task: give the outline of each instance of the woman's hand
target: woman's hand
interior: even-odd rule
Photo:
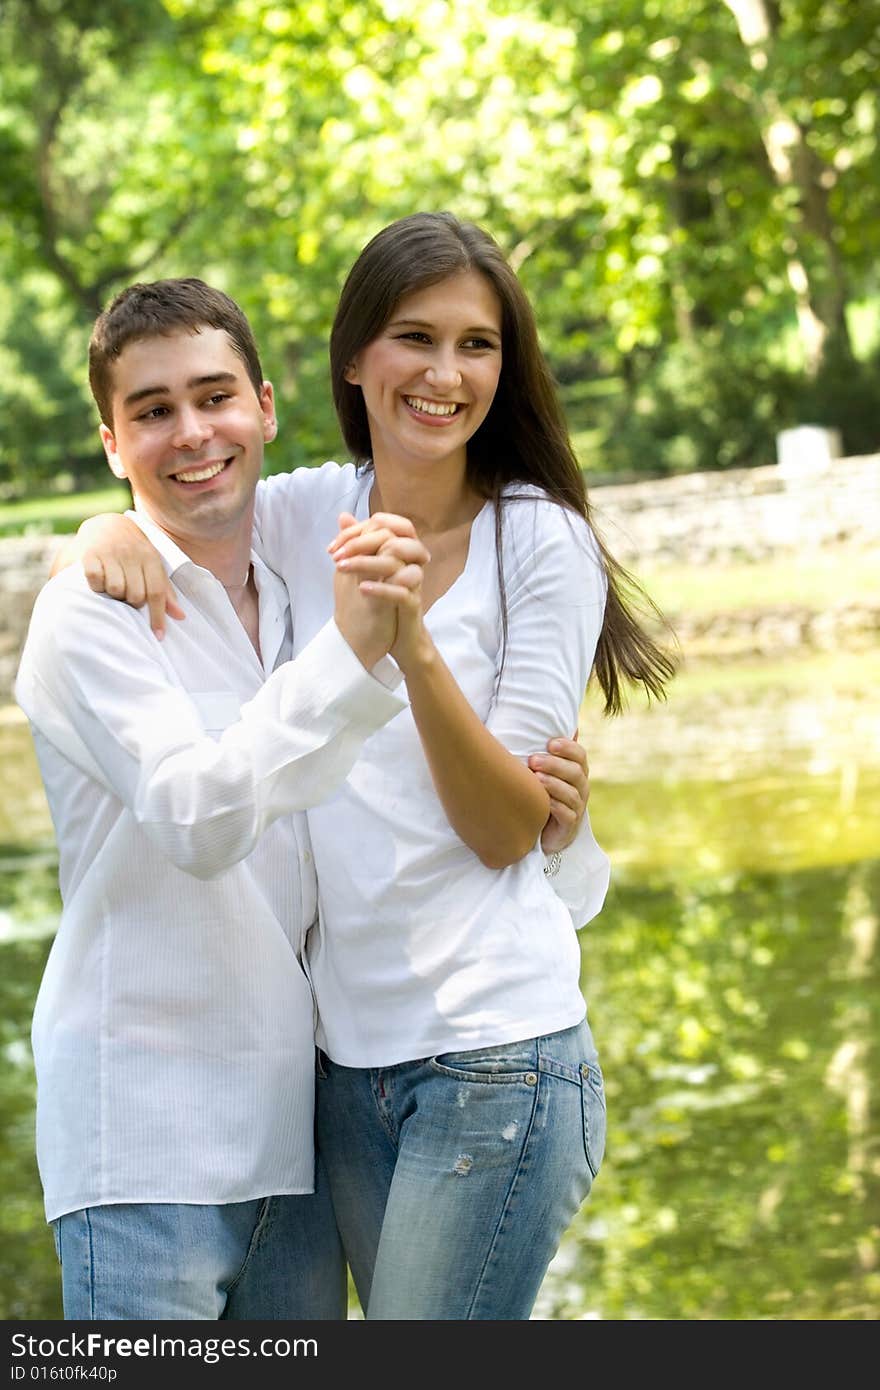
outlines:
[[[380,604],[393,605],[396,609],[397,632],[389,652],[405,674],[414,662],[432,648],[431,640],[424,626],[422,608],[422,580],[424,567],[431,557],[418,537],[413,525],[407,518],[389,513],[377,513],[361,523],[352,514],[344,513],[339,518],[340,532],[328,548],[339,573],[357,576],[361,593]]]
[[[589,773],[586,751],[575,739],[561,737],[553,738],[548,742],[546,754],[534,754],[528,760],[529,766],[542,784],[550,797],[550,814],[541,835],[541,845],[546,854],[563,850],[573,842],[580,828],[590,794]]]
[[[159,639],[164,636],[166,614],[176,619],[183,619],[185,615],[177,602],[174,590],[158,552],[137,525],[120,514],[102,514],[82,522],[76,537],[61,547],[51,570],[53,575],[72,563],[81,562],[89,586],[96,592],[103,593],[137,608],[148,604],[151,628]]]

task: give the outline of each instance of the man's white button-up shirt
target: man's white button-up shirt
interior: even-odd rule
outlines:
[[[223,1203],[313,1189],[313,1000],[300,960],[304,937],[315,913],[316,884],[303,809],[328,797],[347,775],[367,737],[406,705],[390,688],[392,662],[367,673],[331,621],[292,663],[288,592],[255,556],[261,662],[217,578],[194,563],[142,515],[137,521],[162,554],[187,614],[158,642],[149,630],[147,613],[90,592],[78,565],[50,580],[36,601],[15,694],[30,722],[58,842],[63,913],[37,999],[32,1032],[37,1078],[37,1151],[48,1220],[83,1206],[127,1202]]]

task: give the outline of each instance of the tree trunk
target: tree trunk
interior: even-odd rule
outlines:
[[[833,183],[836,173],[824,165],[806,141],[804,128],[785,110],[773,85],[772,60],[777,13],[770,0],[723,0],[733,14],[757,80],[752,90],[752,102],[772,173],[780,187],[794,189],[798,194],[799,225],[786,249],[789,281],[793,292],[808,372],[817,374],[830,342],[851,357],[852,353],[845,311],[848,295],[844,269],[834,237],[834,227],[828,202],[828,179]]]

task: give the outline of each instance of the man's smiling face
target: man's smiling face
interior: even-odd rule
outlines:
[[[258,395],[225,330],[204,326],[195,333],[187,330],[135,340],[126,345],[113,367],[113,429],[101,425],[101,436],[110,466],[116,476],[128,478],[136,498],[153,520],[179,543],[232,537],[242,527],[250,536],[255,488],[261,473],[265,442],[274,438],[277,429],[271,383],[264,382]]]

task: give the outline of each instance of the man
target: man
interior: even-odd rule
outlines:
[[[345,1270],[325,1183],[313,1153],[313,1006],[301,949],[315,910],[316,888],[302,809],[327,797],[348,773],[365,738],[402,708],[396,669],[386,656],[395,634],[393,611],[370,603],[351,579],[337,581],[335,620],[291,663],[291,620],[285,588],[250,551],[255,491],[266,443],[277,433],[274,404],[248,323],[233,301],[197,280],[130,287],[97,319],[90,345],[90,382],[102,416],[101,436],[111,469],[133,485],[136,524],[156,545],[188,612],[158,644],[145,614],[91,592],[79,566],[56,575],[36,601],[15,695],[29,717],[59,845],[63,915],[37,999],[32,1036],[38,1083],[37,1149],[46,1207],[61,1261],[65,1317],[75,1319],[344,1318]],[[424,556],[411,546],[392,559],[396,582],[418,585]]]

